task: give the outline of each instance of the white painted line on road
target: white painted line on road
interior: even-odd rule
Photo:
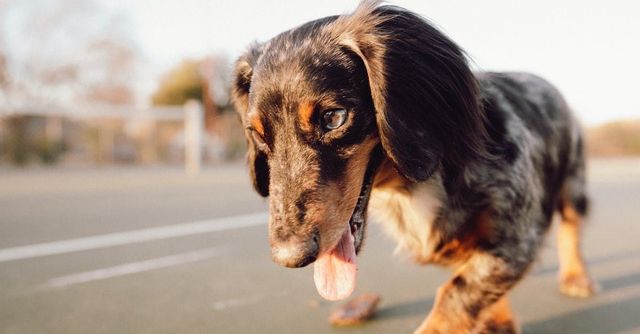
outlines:
[[[62,288],[77,284],[85,283],[133,274],[163,268],[189,263],[197,262],[220,255],[230,247],[220,247],[210,248],[196,251],[136,262],[85,272],[68,275],[51,279],[44,284],[43,288]]]
[[[54,242],[36,244],[3,249],[0,249],[0,263],[4,262],[87,250],[103,248],[135,243],[209,233],[250,227],[267,224],[268,218],[268,213],[259,213],[226,217],[188,223],[122,232]]]

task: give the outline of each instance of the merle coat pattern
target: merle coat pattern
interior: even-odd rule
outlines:
[[[518,332],[505,294],[521,279],[535,258],[555,211],[561,214],[559,241],[561,290],[569,295],[585,297],[594,293],[595,287],[585,268],[579,248],[580,221],[587,211],[588,202],[585,190],[585,163],[580,129],[561,94],[545,80],[527,73],[472,73],[462,50],[423,18],[401,8],[365,1],[351,15],[333,16],[313,21],[278,35],[266,43],[253,45],[235,64],[234,99],[244,125],[249,144],[248,160],[254,187],[262,196],[269,197],[270,209],[269,235],[274,262],[290,267],[303,267],[334,248],[348,225],[353,233],[356,252],[362,247],[368,212],[398,240],[399,248],[410,252],[417,262],[447,265],[455,270],[452,279],[438,290],[436,301],[429,315],[416,333]],[[345,117],[335,129],[326,123],[337,109]]]

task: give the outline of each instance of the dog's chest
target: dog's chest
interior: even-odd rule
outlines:
[[[444,192],[439,178],[434,177],[429,181],[414,186],[409,189],[403,188],[382,187],[373,189],[369,205],[369,211],[373,219],[383,225],[385,229],[398,243],[397,251],[407,250],[420,262],[428,262],[432,254],[438,237],[433,229],[433,224],[443,204]]]

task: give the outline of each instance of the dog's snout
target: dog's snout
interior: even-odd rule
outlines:
[[[319,241],[317,236],[315,233],[313,236],[305,240],[301,240],[298,238],[291,238],[284,242],[279,242],[273,245],[272,246],[272,257],[273,261],[283,266],[291,268],[296,268],[303,267],[313,262],[317,259],[319,251]]]

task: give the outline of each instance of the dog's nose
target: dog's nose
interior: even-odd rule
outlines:
[[[285,242],[280,242],[275,245],[272,245],[272,257],[273,261],[283,266],[291,268],[296,268],[303,267],[313,262],[317,259],[319,250],[318,237],[314,235],[313,237],[303,241],[290,239]]]

